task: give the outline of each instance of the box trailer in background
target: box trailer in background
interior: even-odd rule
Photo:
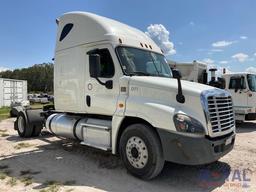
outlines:
[[[168,63],[172,69],[178,69],[180,72],[183,80],[188,80],[188,81],[200,83],[207,84],[207,77],[208,79],[207,72],[207,64],[205,63],[199,62],[195,60],[191,63],[192,62],[187,63],[189,62],[178,63],[174,61],[168,61]]]
[[[23,80],[10,79],[0,78],[0,107],[4,107],[4,106],[8,107],[11,106],[12,103],[23,102],[21,101],[27,100],[27,81]]]

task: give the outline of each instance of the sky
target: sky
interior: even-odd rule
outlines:
[[[160,1],[142,0],[55,0],[15,0],[1,0],[0,9],[0,70],[22,68],[46,62],[51,62],[54,55],[56,32],[57,27],[54,20],[67,11],[85,11],[90,12],[114,19],[137,28],[141,30],[153,38],[166,53],[166,57],[171,60],[178,62],[191,62],[194,60],[204,61],[210,65],[214,65],[219,68],[224,67],[231,71],[243,71],[247,70],[256,71],[256,1],[254,0],[190,0],[164,0]]]

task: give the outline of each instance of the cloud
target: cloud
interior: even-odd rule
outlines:
[[[223,50],[221,49],[211,49],[211,52],[223,52]]]
[[[219,41],[212,43],[212,47],[224,47],[229,46],[235,42],[233,41],[228,41],[222,40],[224,41]]]
[[[238,53],[234,55],[233,54],[232,58],[240,62],[243,62],[247,60],[249,56],[246,54],[242,53]]]
[[[245,40],[249,38],[246,36],[240,36],[240,40],[241,39]]]
[[[256,73],[256,67],[248,67],[246,70],[246,72],[252,73]]]
[[[10,70],[9,68],[3,67],[0,66],[0,72]]]
[[[204,60],[203,58],[203,62],[207,63],[208,64],[213,64],[214,62],[215,61],[209,58],[205,58]]]
[[[256,56],[256,53],[254,53],[254,56]]]
[[[196,51],[200,52],[204,52],[208,50],[207,49],[201,48],[197,49]]]
[[[147,27],[147,31],[145,32],[159,47],[163,50],[164,54],[169,55],[175,54],[176,52],[175,48],[174,50],[174,45],[170,40],[170,34],[168,30],[161,24],[151,24],[151,25]]]
[[[190,21],[189,25],[194,26],[196,24],[192,21]]]
[[[224,60],[219,62],[221,64],[225,64],[230,63],[228,61]]]

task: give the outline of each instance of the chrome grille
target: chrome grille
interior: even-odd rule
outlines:
[[[217,134],[222,132],[226,132],[230,129],[232,129],[235,125],[235,120],[234,116],[233,105],[231,96],[210,96],[207,98],[208,104],[209,120],[210,120],[212,135]]]

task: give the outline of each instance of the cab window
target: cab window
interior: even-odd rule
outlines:
[[[239,87],[242,89],[246,89],[246,86],[245,79],[242,75],[242,77],[238,78],[240,77],[232,77],[230,78],[229,89],[237,89]]]

